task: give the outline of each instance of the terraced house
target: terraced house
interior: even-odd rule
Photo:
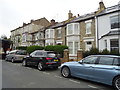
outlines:
[[[115,50],[115,49],[119,51],[120,43],[119,37],[118,37],[120,33],[119,31],[120,27],[119,26],[120,22],[119,16],[120,8],[119,4],[111,7],[106,8],[103,2],[101,2],[103,1],[99,2],[99,6],[98,10],[84,15],[73,16],[73,14],[69,11],[67,20],[60,22],[56,22],[53,18],[50,23],[46,18],[42,18],[37,20],[31,20],[31,22],[27,24],[24,23],[23,26],[11,31],[11,38],[13,42],[13,47],[22,46],[38,45],[42,46],[53,45],[67,45],[69,48],[69,55],[71,59],[76,59],[77,55],[77,51],[78,49],[82,49],[83,51],[87,51],[91,49],[89,48],[99,48],[99,50],[102,50],[106,48],[111,51],[111,50]]]
[[[51,24],[50,23],[46,18],[40,18],[42,19],[35,20],[31,20],[31,22],[27,24],[25,23],[23,23],[23,26],[17,28],[11,31],[11,39],[13,42],[13,48],[16,48],[18,46],[26,46],[35,45],[39,45],[44,46],[44,42],[42,38],[44,38],[44,33],[43,29]]]
[[[68,16],[68,20],[67,20],[60,22],[56,22],[54,21],[56,20],[51,21],[54,22],[54,23],[45,30],[45,46],[50,45],[66,45],[66,27],[67,23],[68,23],[72,20],[76,18],[76,17],[72,15],[71,11],[69,11]]]
[[[118,5],[113,5],[115,6],[108,7],[100,13],[98,14],[96,18],[97,24],[97,29],[96,29],[98,37],[98,46],[99,50],[107,49],[107,50],[111,51],[115,50],[119,52],[120,52],[120,3],[119,1]]]

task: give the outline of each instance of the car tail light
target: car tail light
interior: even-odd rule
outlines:
[[[54,58],[46,58],[46,60],[50,60]]]

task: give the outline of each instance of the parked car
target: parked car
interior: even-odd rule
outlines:
[[[12,63],[16,61],[21,61],[22,63],[23,58],[27,55],[26,50],[13,50],[9,52],[6,56],[5,60],[8,61],[12,61]]]
[[[52,51],[37,50],[33,52],[30,54],[30,55],[23,59],[23,66],[37,66],[38,68],[38,70],[43,71],[41,70],[45,70],[45,68],[50,67],[57,69],[61,64],[60,59],[58,58],[56,53]]]
[[[60,68],[61,68],[61,72],[62,76],[67,78],[68,77],[72,76],[85,79],[101,83],[109,85],[112,85],[119,90],[120,90],[120,56],[106,55],[92,55],[90,56],[89,56],[77,62],[78,61],[67,62],[62,64]]]

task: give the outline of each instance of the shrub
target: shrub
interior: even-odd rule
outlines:
[[[49,45],[45,47],[45,50],[48,51],[54,51],[54,47],[55,46]]]
[[[95,55],[99,54],[99,50],[96,48],[91,48],[89,52],[90,55]]]
[[[63,53],[65,49],[68,49],[68,47],[64,45],[55,45],[54,47],[54,51],[61,55],[61,57],[63,57]]]
[[[29,53],[29,54],[36,50],[43,50],[45,48],[41,46],[30,46],[28,47],[27,48],[27,53]]]
[[[100,53],[103,55],[109,55],[111,53],[106,49],[105,49]]]
[[[84,58],[90,55],[90,52],[88,51],[84,51],[83,54],[83,58]]]
[[[54,45],[56,46],[48,45],[50,46],[46,46],[45,49],[47,51],[54,51],[59,54],[62,56],[60,57],[63,57],[63,53],[65,49],[67,49],[69,48],[65,45]]]
[[[110,55],[120,55],[118,51],[114,50],[113,49],[110,53]]]
[[[27,46],[19,46],[17,47],[16,48],[16,49],[21,50],[26,50],[27,48]]]
[[[100,51],[96,48],[91,48],[90,51],[84,51],[83,53],[83,57],[85,57],[91,55],[98,55],[96,54],[102,55],[100,54],[105,55],[116,55],[120,56],[120,53],[118,51],[112,50],[111,52],[106,49],[105,49],[101,51]]]

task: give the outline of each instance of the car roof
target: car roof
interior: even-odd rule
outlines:
[[[9,51],[12,52],[23,51],[27,51],[25,50],[11,50],[13,51]]]
[[[53,52],[55,51],[51,51],[39,50],[35,50],[35,52]]]
[[[120,58],[120,56],[114,55],[91,55],[89,56],[93,56],[104,57],[109,57]]]

